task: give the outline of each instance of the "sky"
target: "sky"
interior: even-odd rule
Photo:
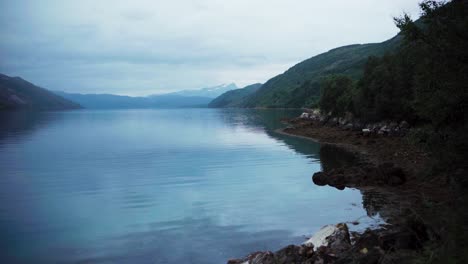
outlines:
[[[406,12],[416,19],[419,15],[418,0],[190,0],[124,0],[0,0],[0,73],[21,77],[46,89],[83,93],[108,93],[134,96],[165,93],[186,89],[195,89],[233,82],[240,87],[257,82],[264,82],[286,70],[301,61],[334,48],[348,44],[381,42],[394,36],[398,32],[392,18]]]

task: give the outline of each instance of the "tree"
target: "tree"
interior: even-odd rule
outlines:
[[[353,81],[349,77],[342,75],[332,75],[323,80],[321,86],[321,90],[319,103],[319,107],[326,112],[331,112],[332,115],[341,116],[346,112],[352,110],[352,97],[354,86]]]

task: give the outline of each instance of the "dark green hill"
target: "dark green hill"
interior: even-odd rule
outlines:
[[[224,93],[210,102],[209,107],[217,108],[228,107],[237,107],[241,106],[245,102],[246,98],[256,92],[263,85],[259,83],[257,83],[244,87],[244,88],[232,90]]]
[[[359,78],[362,74],[364,66],[369,56],[381,56],[388,51],[395,50],[400,44],[402,38],[398,35],[395,37],[382,43],[362,44],[350,45],[334,49],[301,62],[287,70],[287,71],[267,81],[258,91],[247,98],[240,106],[245,107],[267,107],[271,108],[290,107],[300,107],[309,106],[316,103],[319,97],[320,91],[320,82],[326,76],[332,74],[345,74],[355,79]]]
[[[81,108],[80,105],[68,100],[45,89],[37,86],[18,77],[10,77],[6,75],[0,74],[0,110],[60,110]]]

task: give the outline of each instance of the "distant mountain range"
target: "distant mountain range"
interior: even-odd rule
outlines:
[[[213,99],[226,92],[238,88],[234,83],[199,89],[200,90],[187,90],[159,95],[152,95],[144,97],[136,97],[107,94],[89,94],[71,93],[59,91],[50,91],[37,86],[18,77],[10,77],[6,75],[0,74],[0,110],[18,110],[22,109],[37,110],[60,110],[81,108],[100,109],[119,109],[142,108],[175,108],[206,107]]]
[[[67,99],[78,103],[86,108],[93,109],[120,109],[143,108],[172,108],[205,107],[213,99],[208,97],[192,96],[184,96],[171,94],[159,95],[155,95],[144,97],[136,97],[124,96],[109,94],[88,94],[70,93],[54,91],[57,94]]]
[[[215,98],[221,95],[226,92],[237,89],[239,88],[233,83],[229,83],[231,84],[224,84],[212,87],[204,88],[197,90],[185,90],[168,94],[169,95],[191,96],[206,97],[211,98]]]
[[[210,87],[197,90],[187,90],[159,95],[152,95],[144,97],[134,97],[109,94],[84,94],[53,91],[57,94],[67,99],[78,103],[86,108],[95,109],[114,109],[147,108],[178,108],[201,107],[205,107],[216,97],[224,93],[233,89],[237,89],[237,86],[233,83]]]
[[[0,74],[0,110],[61,110],[82,108],[76,103],[61,97],[43,88],[37,86],[19,77],[11,77],[6,75]]]

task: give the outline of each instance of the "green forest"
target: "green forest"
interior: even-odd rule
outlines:
[[[395,120],[407,120],[427,129],[419,131],[418,139],[435,148],[448,147],[462,159],[467,150],[466,141],[467,108],[468,90],[468,5],[466,0],[454,0],[447,4],[437,1],[425,1],[420,4],[422,15],[419,20],[414,21],[406,14],[393,20],[400,29],[403,40],[399,48],[380,57],[370,56],[365,64],[362,77],[357,80],[343,74],[329,76],[322,81],[320,97],[318,105],[322,110],[335,116],[342,116],[347,112],[364,121]]]

